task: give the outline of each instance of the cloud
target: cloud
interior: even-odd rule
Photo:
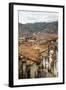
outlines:
[[[27,11],[19,11],[19,23],[24,23],[22,24],[29,23],[42,22],[47,22],[58,21],[58,13],[52,12],[41,12]]]

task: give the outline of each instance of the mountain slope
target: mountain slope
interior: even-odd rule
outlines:
[[[34,33],[40,32],[53,34],[57,34],[58,32],[58,22],[57,21],[55,22],[47,22],[49,23],[44,22],[40,22],[32,23],[22,24],[18,23],[19,35],[20,37],[22,33],[32,33],[36,32]]]

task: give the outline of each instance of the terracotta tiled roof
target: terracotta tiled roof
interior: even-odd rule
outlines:
[[[48,43],[44,45],[34,44],[32,44],[27,42],[19,46],[19,55],[20,55],[28,59],[29,60],[31,60],[37,62],[40,60],[40,56],[42,55],[44,57],[48,56]],[[50,41],[51,40],[56,40],[58,38],[57,35],[50,35],[46,36],[45,34],[45,36],[35,37],[40,39],[41,37],[46,40]]]

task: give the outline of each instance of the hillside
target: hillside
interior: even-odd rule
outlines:
[[[24,24],[18,23],[19,35],[20,37],[22,34],[23,33],[35,33],[40,32],[44,33],[57,34],[58,32],[58,22],[57,21],[55,22],[49,22],[45,23],[47,22],[42,22],[30,23]]]

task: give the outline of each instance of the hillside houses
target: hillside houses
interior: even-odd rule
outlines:
[[[26,41],[26,38],[22,38],[22,41],[20,40],[22,42],[24,42],[20,44],[18,49],[19,57],[19,66],[20,64],[19,71],[19,76],[20,80],[22,78],[32,78],[47,77],[52,77],[57,76],[57,71],[56,64],[57,58],[56,60],[57,55],[56,57],[57,49],[57,47],[56,42],[58,38],[57,35],[53,34],[54,35],[50,34],[44,34],[46,35],[42,34],[44,35],[37,34],[39,35],[34,35],[33,37],[29,37],[28,39],[28,36]]]

